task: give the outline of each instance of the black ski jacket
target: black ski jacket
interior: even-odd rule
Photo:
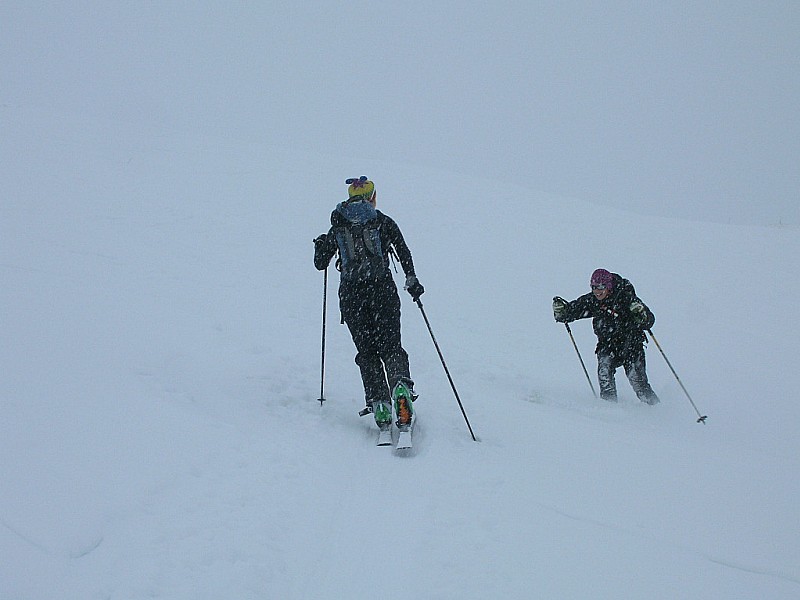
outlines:
[[[609,351],[622,358],[630,356],[641,349],[646,339],[643,331],[651,328],[655,322],[655,317],[648,307],[637,297],[634,287],[629,281],[614,272],[612,292],[605,300],[600,301],[590,292],[567,304],[565,315],[566,322],[592,317],[593,321],[593,329],[598,339],[596,352]],[[641,324],[636,323],[630,310],[630,306],[635,300],[645,306],[645,321]]]

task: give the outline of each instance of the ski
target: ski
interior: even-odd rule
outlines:
[[[392,431],[391,427],[383,429],[379,429],[378,439],[376,445],[379,446],[392,446]]]
[[[392,391],[392,395],[396,420],[396,424],[398,428],[398,439],[396,447],[397,450],[405,450],[412,447],[412,434],[415,418],[415,412],[413,406],[413,401],[415,397],[412,389],[402,378],[395,386]]]
[[[391,413],[388,416],[389,420],[388,422],[376,423],[379,429],[376,446],[389,446],[393,444],[392,435]],[[373,406],[370,405],[358,412],[359,416],[362,417],[374,414],[373,411]],[[391,409],[385,403],[383,406],[379,406],[379,410],[384,421],[387,417],[386,411]]]
[[[405,380],[401,378],[395,385],[392,391],[392,402],[394,411],[395,423],[398,429],[396,449],[401,454],[412,447],[412,434],[416,415],[413,406],[413,402],[416,397],[412,387],[410,380]]]
[[[398,438],[396,446],[396,450],[404,450],[409,449],[413,447],[412,436],[412,429],[410,428],[405,430],[400,430],[398,433]]]
[[[375,422],[379,429],[379,434],[377,442],[377,446],[390,446],[392,443],[392,412],[391,405],[387,402],[376,401],[372,403],[372,408],[375,419]]]

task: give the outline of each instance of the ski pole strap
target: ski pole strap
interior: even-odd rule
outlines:
[[[395,273],[399,272],[398,271],[396,263],[397,260],[399,263],[399,259],[393,246],[390,245],[388,249],[388,253],[390,258],[391,258],[391,263],[394,269]]]

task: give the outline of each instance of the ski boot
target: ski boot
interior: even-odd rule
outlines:
[[[417,396],[413,390],[412,384],[407,380],[402,379],[397,382],[392,392],[392,398],[394,405],[395,414],[397,418],[396,425],[400,431],[406,431],[410,429],[413,423],[414,412],[413,403]]]

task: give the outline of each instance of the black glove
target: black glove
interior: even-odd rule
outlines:
[[[567,310],[568,306],[568,302],[560,297],[554,297],[552,305],[554,317],[557,322],[567,322],[566,315]]]
[[[424,287],[422,286],[414,275],[411,275],[406,278],[405,288],[411,296],[414,301],[418,301],[420,297],[424,292]]]
[[[328,234],[322,234],[313,240],[315,249],[314,250],[314,265],[319,270],[326,270],[335,251],[334,249],[330,248],[330,242]]]

